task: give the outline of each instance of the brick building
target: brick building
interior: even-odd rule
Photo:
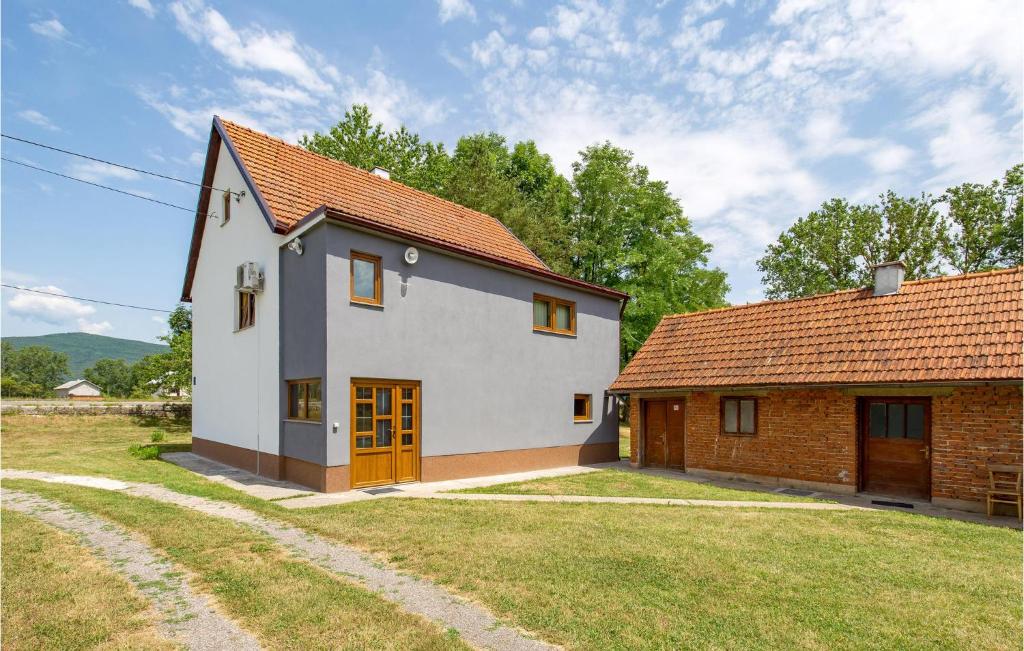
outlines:
[[[673,468],[699,474],[846,493],[857,492],[929,500],[942,507],[982,510],[989,464],[1022,464],[1022,429],[1022,268],[905,282],[900,262],[876,267],[874,287],[790,300],[767,302],[665,317],[610,388],[613,393],[630,396],[631,462],[638,465]]]

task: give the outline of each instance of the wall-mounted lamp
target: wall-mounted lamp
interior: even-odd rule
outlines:
[[[295,253],[300,256],[303,254],[304,247],[302,242],[300,238],[296,237],[287,244],[287,249]]]

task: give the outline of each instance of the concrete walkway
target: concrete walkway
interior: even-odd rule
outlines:
[[[479,648],[519,650],[550,649],[550,645],[534,639],[515,629],[503,625],[485,609],[454,595],[435,583],[403,574],[381,564],[379,560],[369,557],[353,547],[332,541],[310,532],[269,519],[247,509],[229,503],[178,493],[159,485],[111,480],[98,483],[92,478],[37,471],[4,469],[0,476],[12,479],[30,479],[47,482],[83,485],[85,480],[91,481],[93,486],[168,503],[247,525],[267,535],[300,557],[336,575],[353,580],[406,610],[433,620],[444,629],[456,629],[464,640]]]
[[[77,511],[65,504],[26,492],[5,490],[3,494],[3,507],[29,515],[75,536],[107,562],[112,569],[131,583],[154,605],[159,617],[158,628],[167,639],[189,650],[200,651],[227,649],[254,651],[261,648],[255,638],[232,621],[218,613],[205,595],[195,592],[182,571],[122,527],[99,517]]]

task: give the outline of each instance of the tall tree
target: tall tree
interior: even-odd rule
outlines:
[[[901,259],[907,267],[906,276],[910,279],[931,276],[940,269],[939,244],[942,228],[942,222],[931,197],[904,198],[887,191],[876,205],[854,205],[839,197],[823,203],[820,209],[801,218],[768,246],[765,255],[757,261],[767,297],[772,299],[791,298],[870,285],[872,265]]]
[[[941,251],[951,267],[960,273],[966,273],[1022,264],[1021,246],[1022,238],[1022,174],[1024,166],[1019,164],[1006,171],[1001,183],[998,179],[987,185],[966,183],[947,189],[940,200],[947,205],[949,227],[944,231],[941,243]]]
[[[100,359],[84,371],[85,379],[99,386],[105,394],[116,397],[128,397],[132,393],[134,386],[132,367],[124,359]]]
[[[569,226],[574,274],[581,279],[619,289],[630,294],[632,298],[623,316],[621,357],[623,364],[630,359],[664,315],[723,306],[728,288],[725,272],[707,266],[711,246],[695,234],[679,203],[668,191],[666,182],[650,180],[648,168],[633,163],[632,153],[607,142],[586,148],[575,165],[572,183],[575,203]]]
[[[17,350],[8,342],[2,342],[2,375],[27,384],[37,385],[45,391],[49,391],[66,380],[69,372],[67,354],[55,351],[45,346],[29,346]]]

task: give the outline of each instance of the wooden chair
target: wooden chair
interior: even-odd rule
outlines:
[[[1024,520],[1024,506],[1022,506],[1022,479],[1024,479],[1024,473],[1021,466],[994,464],[988,465],[989,473],[989,488],[987,498],[987,514],[989,518],[993,515],[994,505],[998,503],[1011,504],[1015,505],[1018,519]]]

